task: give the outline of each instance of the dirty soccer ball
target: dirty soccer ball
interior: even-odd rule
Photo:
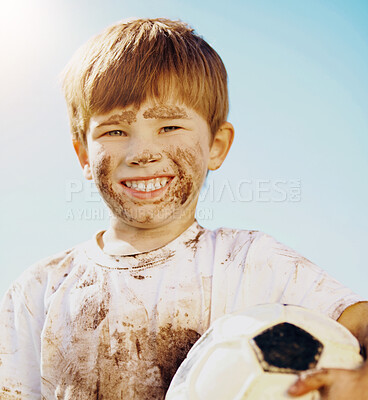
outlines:
[[[332,368],[354,369],[360,366],[362,362],[359,344],[353,335],[339,323],[319,313],[296,306],[275,304],[268,304],[249,308],[243,312],[227,315],[215,321],[192,348],[174,376],[166,396],[166,400],[271,400],[291,399],[286,392],[296,380],[298,374],[309,369]],[[302,400],[320,400],[319,392],[314,391],[298,398]]]

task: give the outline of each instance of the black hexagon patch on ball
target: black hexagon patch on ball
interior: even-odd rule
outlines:
[[[286,322],[272,326],[255,337],[251,340],[251,344],[263,369],[268,372],[291,373],[296,373],[310,369],[315,368],[317,364],[323,349],[323,344],[308,332],[295,325]]]

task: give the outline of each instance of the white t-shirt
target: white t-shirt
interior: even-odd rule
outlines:
[[[32,266],[11,287],[3,299],[0,311],[0,399],[67,399],[74,400],[99,399],[163,399],[172,377],[192,345],[217,317],[258,304],[278,302],[299,305],[319,311],[336,319],[345,308],[361,299],[307,260],[262,232],[221,229],[214,231],[203,229],[196,222],[179,237],[162,248],[148,252],[126,256],[116,256],[105,254],[96,243],[100,233],[92,240]]]

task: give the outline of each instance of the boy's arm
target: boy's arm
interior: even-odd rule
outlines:
[[[41,321],[37,309],[43,310],[42,303],[40,307],[36,307],[38,296],[36,296],[40,283],[35,279],[29,279],[29,285],[25,284],[14,283],[5,295],[0,303],[0,399],[19,400],[38,399],[41,397],[40,388],[41,381],[40,374],[40,351]],[[33,297],[29,296],[32,292]]]
[[[368,362],[366,361],[360,369],[354,370],[326,369],[318,372],[312,373],[300,378],[289,390],[289,394],[293,396],[300,396],[313,390],[320,389],[323,400],[344,400],[348,399],[361,400],[366,400],[368,397]],[[352,332],[356,336],[365,352],[368,355],[368,302],[360,302],[349,307],[343,312],[338,321]]]

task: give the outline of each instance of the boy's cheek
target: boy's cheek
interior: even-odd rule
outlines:
[[[177,149],[171,157],[173,162],[177,167],[178,183],[174,194],[174,198],[180,199],[180,204],[182,205],[186,203],[188,199],[192,199],[196,197],[200,190],[204,181],[207,172],[204,161],[201,157],[201,152],[193,150],[193,147],[188,149]]]
[[[197,176],[202,175],[204,169],[206,169],[206,163],[204,157],[203,150],[201,145],[198,141],[195,145],[187,146],[183,146],[172,148],[167,151],[164,151],[165,155],[172,161],[174,165],[179,166],[184,169],[190,169]]]
[[[96,153],[96,155],[93,159],[91,167],[93,176],[96,184],[98,187],[101,183],[106,182],[106,181],[111,174],[112,168],[112,161],[111,156],[106,154],[102,151]]]

